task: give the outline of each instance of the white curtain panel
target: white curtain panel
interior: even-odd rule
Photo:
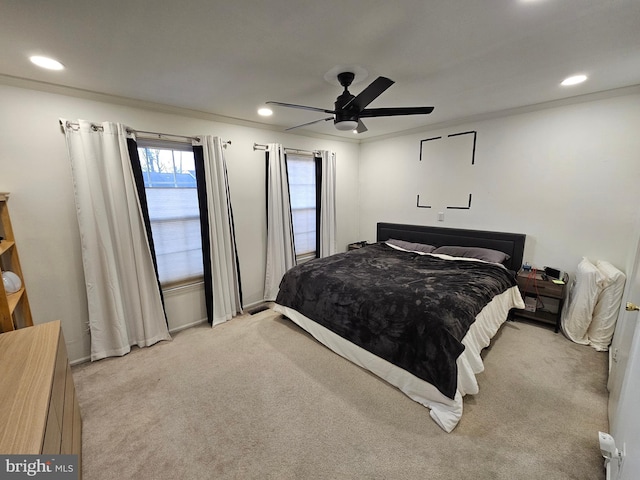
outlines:
[[[213,314],[212,327],[231,319],[237,313],[241,312],[240,289],[237,268],[236,246],[232,226],[232,218],[225,156],[222,141],[217,137],[206,135],[201,137],[200,143],[193,143],[203,147],[204,164],[209,221],[210,250],[213,291]]]
[[[267,252],[264,292],[264,301],[274,301],[277,295],[279,284],[285,272],[296,264],[292,221],[285,152],[283,146],[279,144],[269,144],[267,148],[268,156],[267,187]]]
[[[320,151],[322,175],[320,215],[320,257],[326,257],[337,253],[336,240],[336,204],[335,200],[336,168],[336,157],[335,153],[328,151]]]
[[[81,237],[83,262],[88,301],[91,338],[91,360],[97,360],[106,357],[123,355],[130,351],[130,345],[149,346],[161,340],[170,340],[160,293],[135,185],[128,152],[126,126],[107,122],[97,126],[79,119],[77,128],[62,119],[74,182],[76,206]]]

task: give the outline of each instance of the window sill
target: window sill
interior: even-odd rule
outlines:
[[[296,262],[297,264],[301,264],[317,258],[316,253],[314,252],[312,253],[299,256],[296,257]]]
[[[163,294],[168,295],[172,295],[184,293],[188,291],[193,290],[193,291],[202,289],[204,282],[203,277],[199,277],[181,282],[162,284],[161,287]]]

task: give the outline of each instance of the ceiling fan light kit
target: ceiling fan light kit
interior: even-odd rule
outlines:
[[[358,126],[358,122],[356,121],[345,120],[345,121],[338,122],[334,122],[337,130],[346,131],[351,131],[356,130]]]
[[[371,83],[359,94],[355,96],[349,92],[348,88],[353,82],[356,77],[356,73],[340,67],[336,77],[339,83],[344,89],[335,101],[333,110],[319,108],[273,101],[265,102],[269,104],[292,108],[302,109],[331,114],[332,116],[288,128],[290,130],[325,121],[333,120],[336,129],[342,131],[355,131],[360,134],[368,129],[359,118],[364,117],[372,117],[429,114],[433,111],[434,107],[410,107],[388,108],[366,109],[366,107],[385,91],[395,82],[391,79],[380,76]],[[335,67],[330,73],[339,68]]]

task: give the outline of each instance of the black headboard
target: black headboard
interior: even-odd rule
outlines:
[[[385,241],[389,239],[395,239],[437,246],[453,245],[458,246],[473,246],[493,249],[504,252],[510,256],[509,260],[505,261],[505,265],[508,269],[516,271],[520,269],[523,259],[526,235],[510,233],[426,226],[422,226],[388,223],[377,223],[377,241]]]

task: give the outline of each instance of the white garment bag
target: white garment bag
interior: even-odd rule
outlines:
[[[584,257],[577,267],[575,280],[572,285],[562,313],[562,330],[569,339],[576,343],[590,345],[598,351],[607,351],[612,339],[623,293],[626,278],[624,274],[610,263],[603,261],[598,261],[594,264]]]
[[[585,345],[589,344],[587,332],[592,320],[594,309],[605,279],[596,266],[591,263],[587,258],[583,258],[579,264],[576,273],[576,277],[570,289],[568,301],[566,302],[561,321],[562,329],[566,336],[574,342]]]
[[[610,345],[612,340],[626,282],[626,277],[624,273],[608,262],[598,260],[595,265],[605,278],[605,285],[602,290],[595,305],[591,324],[589,326],[587,334],[589,340],[589,344],[595,349],[599,351],[608,351]]]

